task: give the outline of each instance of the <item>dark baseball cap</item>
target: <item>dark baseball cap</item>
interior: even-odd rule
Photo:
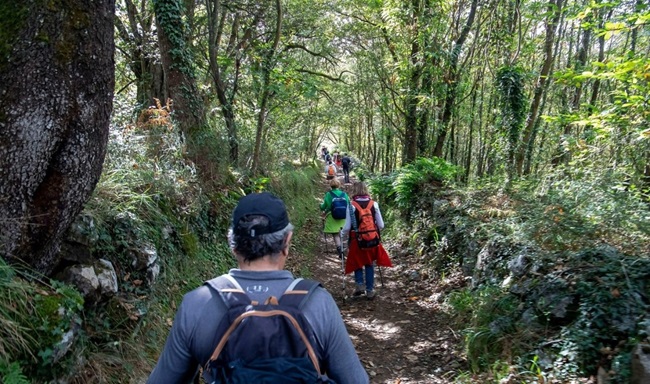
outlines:
[[[247,195],[241,198],[233,212],[232,223],[234,233],[241,236],[249,236],[253,237],[265,234],[273,233],[283,229],[290,223],[285,205],[281,199],[268,192],[256,193]],[[238,225],[241,219],[250,215],[258,215],[266,217],[269,221],[268,225],[259,224],[249,228],[243,228]]]

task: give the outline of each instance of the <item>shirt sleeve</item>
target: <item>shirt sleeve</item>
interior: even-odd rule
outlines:
[[[305,306],[304,312],[319,340],[323,352],[324,368],[328,377],[339,384],[369,384],[369,378],[356,352],[341,316],[340,311],[331,295],[324,288],[319,288]]]
[[[352,227],[352,216],[355,208],[348,200],[348,208],[346,212],[346,216],[345,223],[342,230],[345,233],[349,232]]]
[[[379,230],[381,230],[383,229],[385,225],[380,211],[379,206],[377,202],[374,202],[375,214],[375,221]]]
[[[189,309],[186,300],[183,300],[175,317],[173,325],[164,348],[154,369],[147,380],[147,384],[186,383],[190,383],[196,374],[199,363],[192,357],[187,334],[189,330],[185,329],[187,325],[187,314]]]
[[[320,210],[322,211],[326,211],[331,203],[332,202],[328,200],[331,200],[330,193],[328,192],[324,195],[323,201],[320,205]]]

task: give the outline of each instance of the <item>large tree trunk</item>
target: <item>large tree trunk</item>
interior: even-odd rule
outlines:
[[[100,176],[107,142],[114,86],[113,36],[114,0],[66,0],[52,2],[30,1],[3,2],[0,21],[4,39],[0,52],[0,255],[11,262],[21,261],[46,274],[55,268],[62,236],[91,194]]]

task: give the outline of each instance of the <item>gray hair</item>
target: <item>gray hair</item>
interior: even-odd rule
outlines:
[[[294,227],[290,222],[286,227],[278,231],[272,233],[255,236],[240,235],[236,234],[232,226],[228,232],[228,243],[232,250],[236,251],[239,256],[243,258],[245,262],[250,262],[268,255],[275,257],[283,250],[287,247],[286,241],[289,234],[293,231]],[[249,228],[269,221],[265,216],[253,215],[239,221],[238,227]]]

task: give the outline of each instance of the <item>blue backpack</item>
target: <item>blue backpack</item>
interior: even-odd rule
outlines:
[[[320,284],[313,280],[296,279],[279,299],[271,296],[262,304],[253,301],[225,275],[205,283],[218,291],[228,309],[218,328],[216,348],[204,368],[203,375],[207,383],[242,384],[256,383],[267,384],[275,383],[290,384],[336,384],[323,375],[320,367],[322,354],[312,347],[317,344],[311,327],[300,310],[313,292]]]
[[[333,218],[338,220],[346,218],[346,214],[348,207],[348,203],[345,197],[345,193],[342,193],[342,195],[337,195],[332,191],[328,191],[332,196],[332,201],[330,209]]]

